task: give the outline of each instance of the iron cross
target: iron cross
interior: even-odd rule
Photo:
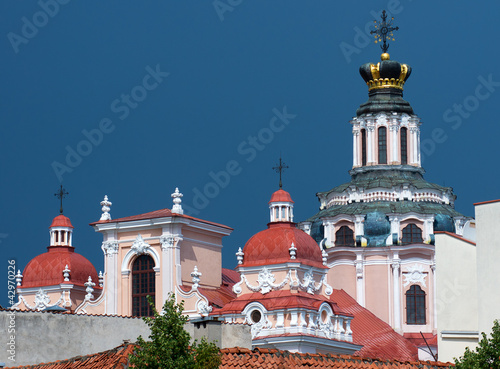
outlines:
[[[383,10],[381,18],[382,18],[382,22],[377,23],[377,21],[374,21],[375,25],[375,30],[373,30],[369,33],[375,35],[375,43],[382,42],[384,43],[380,46],[384,53],[386,53],[389,47],[386,41],[395,41],[393,31],[399,30],[399,27],[392,27],[393,16],[387,23],[387,15],[385,10]]]
[[[63,188],[62,183],[58,192],[54,194],[56,197],[60,199],[60,214],[63,214],[63,199],[66,195],[70,194]]]
[[[282,160],[281,155],[279,161],[279,166],[276,166],[271,169],[275,170],[278,174],[279,172],[280,178],[279,184],[280,190],[282,187],[282,174],[284,171],[284,170],[289,168]]]

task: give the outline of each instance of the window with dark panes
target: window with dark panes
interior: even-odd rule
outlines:
[[[407,324],[412,325],[422,325],[426,324],[426,310],[425,301],[426,295],[419,285],[412,285],[406,293],[406,316]]]
[[[401,160],[401,164],[407,164],[407,128],[403,127],[402,127],[400,132]]]
[[[141,255],[134,261],[132,271],[132,316],[153,316],[153,312],[147,300],[148,294],[154,301],[155,293],[155,272],[153,269],[154,265],[154,261],[152,257],[148,255]]]
[[[335,246],[353,246],[354,244],[354,233],[351,228],[347,226],[343,226],[339,228],[339,229],[335,234],[336,238],[335,239]]]
[[[408,225],[402,230],[402,243],[404,244],[421,243],[423,242],[422,234],[422,230],[415,224],[412,223]]]
[[[379,128],[378,129],[378,163],[381,164],[387,164],[387,131],[386,127],[381,127]]]

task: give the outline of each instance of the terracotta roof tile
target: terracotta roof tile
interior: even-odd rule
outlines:
[[[187,215],[181,214],[172,213],[170,209],[165,208],[158,210],[141,214],[125,217],[104,221],[98,221],[89,224],[92,226],[98,224],[112,223],[133,221],[150,219],[168,217],[179,217],[193,220],[208,224],[213,225],[232,230],[232,228],[225,225],[213,222],[208,221],[193,217]]]

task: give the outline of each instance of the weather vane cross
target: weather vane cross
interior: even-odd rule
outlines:
[[[384,44],[380,45],[383,53],[386,53],[389,47],[386,41],[395,41],[393,31],[399,30],[399,27],[393,27],[392,24],[394,17],[387,21],[387,14],[384,9],[381,16],[383,22],[374,21],[375,25],[375,30],[373,30],[369,33],[375,35],[375,43],[381,42]]]
[[[289,168],[282,160],[281,156],[280,155],[279,163],[280,164],[272,168],[274,170],[278,173],[279,173],[280,179],[279,184],[280,190],[282,187],[282,174],[284,171],[284,170]]]
[[[63,214],[63,200],[65,196],[69,194],[63,187],[64,186],[60,185],[60,188],[58,192],[54,194],[56,197],[60,199],[60,214]]]

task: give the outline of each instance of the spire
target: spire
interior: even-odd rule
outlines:
[[[283,174],[284,170],[290,168],[282,161],[281,154],[280,156],[279,163],[279,167],[278,165],[272,168],[274,170],[278,173],[279,173],[279,179],[280,177],[279,184],[279,188],[282,189],[282,172]]]
[[[53,195],[60,199],[60,214],[63,214],[63,200],[65,196],[69,194],[63,187],[61,183],[59,191]]]
[[[393,31],[399,30],[399,27],[392,27],[393,16],[387,23],[387,15],[384,9],[381,16],[383,22],[374,21],[375,26],[375,30],[373,30],[369,33],[374,35],[375,39],[375,43],[384,42],[380,46],[383,52],[382,60],[385,60],[384,57],[390,58],[387,52],[389,46],[386,41],[390,40],[395,41]],[[386,56],[383,54],[387,54]]]

